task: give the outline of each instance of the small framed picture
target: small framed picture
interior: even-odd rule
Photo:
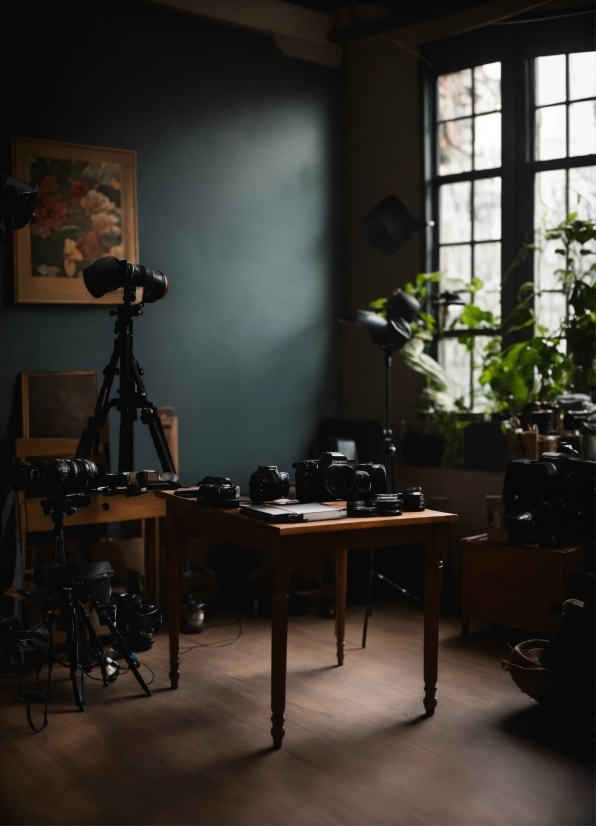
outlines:
[[[108,255],[138,263],[137,211],[136,206],[136,151],[13,137],[14,175],[39,185],[34,209],[35,217],[27,227],[14,233],[15,265],[15,299],[17,303],[92,304],[118,304],[122,298],[122,290],[109,293],[99,299],[92,298],[85,287],[81,271],[100,258]]]

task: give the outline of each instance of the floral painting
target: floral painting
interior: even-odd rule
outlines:
[[[16,299],[27,301],[88,303],[97,301],[86,292],[82,277],[83,270],[101,257],[112,256],[137,261],[136,240],[135,152],[16,138],[14,142],[15,152],[15,174],[39,185],[34,209],[35,217],[28,227],[16,234]],[[116,304],[120,299],[117,293],[107,296],[107,302]]]
[[[35,209],[35,219],[31,225],[31,254],[33,275],[44,277],[80,277],[83,269],[102,256],[109,255],[120,258],[124,257],[121,240],[122,224],[120,201],[121,174],[119,165],[108,163],[89,163],[49,158],[37,158],[31,165],[31,180],[39,186]]]

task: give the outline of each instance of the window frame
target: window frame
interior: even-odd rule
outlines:
[[[524,242],[534,242],[534,190],[536,173],[556,169],[569,169],[596,164],[596,154],[560,158],[542,161],[534,160],[535,130],[535,90],[534,59],[541,56],[594,50],[594,32],[587,29],[585,16],[560,20],[493,26],[426,45],[421,51],[428,65],[421,67],[424,207],[426,220],[435,222],[425,233],[421,266],[428,272],[439,270],[439,191],[442,183],[501,176],[501,318],[505,318],[517,305],[519,289],[523,283],[534,280],[534,257],[532,251],[520,266],[504,276]],[[446,176],[438,176],[437,125],[437,80],[442,75],[497,61],[501,63],[501,104],[502,122],[501,167],[493,170],[478,170]],[[513,333],[506,343],[527,338],[532,334],[531,328]],[[438,358],[438,341],[434,340],[431,355]],[[498,331],[483,331],[483,335],[497,335]]]

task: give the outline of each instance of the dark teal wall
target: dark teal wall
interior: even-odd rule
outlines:
[[[285,468],[304,455],[319,417],[338,413],[337,325],[342,83],[342,73],[283,57],[268,38],[127,0],[43,3],[22,0],[13,3],[7,20],[11,47],[4,55],[11,64],[3,74],[5,99],[12,97],[0,125],[3,169],[9,162],[11,134],[137,150],[140,262],[168,272],[171,286],[165,300],[147,307],[135,330],[135,352],[145,370],[150,399],[156,404],[173,404],[180,423],[181,476],[189,484],[205,473],[230,475],[244,486],[257,463],[277,463]],[[64,307],[15,305],[12,300],[12,255],[7,248],[3,304],[0,311],[0,435],[18,436],[14,399],[15,379],[20,371],[104,368],[112,346],[112,322],[103,306]],[[137,466],[156,466],[144,426],[137,424]]]

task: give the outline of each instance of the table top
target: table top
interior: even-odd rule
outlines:
[[[457,515],[427,509],[421,512],[405,512],[399,516],[349,517],[337,519],[283,524],[270,523],[242,513],[240,509],[224,509],[199,505],[196,501],[176,496],[172,491],[155,491],[156,495],[168,501],[174,509],[174,515],[188,524],[205,528],[208,532],[250,547],[267,545],[273,547],[279,543],[292,544],[291,540],[308,540],[309,546],[316,550],[315,539],[322,538],[326,546],[340,544],[344,547],[364,547],[371,542],[378,547],[384,544],[404,544],[417,541],[415,537],[425,528],[432,530],[433,525],[458,521]]]

